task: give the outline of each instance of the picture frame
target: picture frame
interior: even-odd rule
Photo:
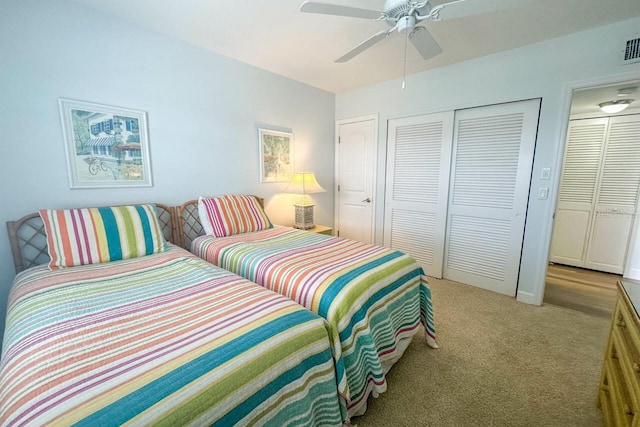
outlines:
[[[292,161],[293,154],[292,150],[293,142],[293,133],[264,128],[258,128],[260,159],[260,182],[267,183],[290,182],[293,176]]]
[[[76,100],[60,98],[59,104],[70,189],[91,188],[109,188],[148,187],[152,186],[152,180],[146,112],[138,110]]]

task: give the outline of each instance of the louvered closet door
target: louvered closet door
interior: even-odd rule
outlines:
[[[441,278],[442,272],[448,187],[454,113],[451,112],[389,120],[385,209],[384,241],[385,246],[405,252],[415,258],[429,276]]]
[[[592,215],[599,178],[600,161],[608,128],[608,118],[574,120],[570,122],[554,224],[550,254],[550,261],[558,263],[585,268],[585,261],[592,221]]]
[[[591,235],[584,267],[618,274],[622,274],[636,209],[640,179],[640,116],[633,116],[610,117],[608,135],[606,139],[599,187],[597,193]]]
[[[453,280],[513,296],[516,292],[531,172],[537,129],[540,100],[531,100],[458,111],[455,116],[454,141],[445,251],[444,277]]]

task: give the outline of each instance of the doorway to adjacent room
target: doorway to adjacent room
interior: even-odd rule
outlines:
[[[634,99],[640,96],[640,81],[628,81],[620,83],[574,90],[554,222],[550,253],[550,264],[546,276],[544,302],[610,318],[615,302],[616,282],[622,278],[629,253],[629,248],[634,229],[637,225],[638,197],[640,186],[640,100],[620,112],[605,112],[600,105],[621,103],[623,99]]]

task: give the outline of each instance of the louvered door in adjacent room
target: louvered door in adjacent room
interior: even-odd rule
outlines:
[[[608,127],[608,118],[596,118],[570,121],[558,199],[554,221],[554,228],[552,236],[550,261],[557,263],[580,267],[585,267],[585,260],[591,227],[596,190],[599,177],[600,162]]]
[[[640,116],[610,117],[608,136],[605,146],[598,190],[596,198],[591,234],[586,257],[585,268],[615,273],[622,275],[630,236],[635,216],[640,180]]]
[[[516,294],[523,238],[539,112],[540,99],[456,111],[454,137],[443,276],[448,279],[469,284],[512,296]]]
[[[447,200],[452,142],[453,123],[454,111],[447,112],[389,120],[385,208],[384,239],[385,246],[405,252],[415,258],[430,277],[442,278],[443,253],[445,234]]]
[[[559,263],[619,274],[623,273],[629,239],[635,218],[640,180],[640,114],[607,118],[572,120],[570,125],[552,241],[550,261]]]

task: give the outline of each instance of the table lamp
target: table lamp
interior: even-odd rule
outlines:
[[[284,190],[285,193],[296,194],[300,195],[299,199],[294,203],[295,209],[295,222],[294,227],[299,229],[306,230],[311,229],[315,227],[313,210],[314,204],[308,194],[318,193],[327,191],[319,185],[315,177],[314,173],[308,172],[295,172],[293,178],[289,185]]]

